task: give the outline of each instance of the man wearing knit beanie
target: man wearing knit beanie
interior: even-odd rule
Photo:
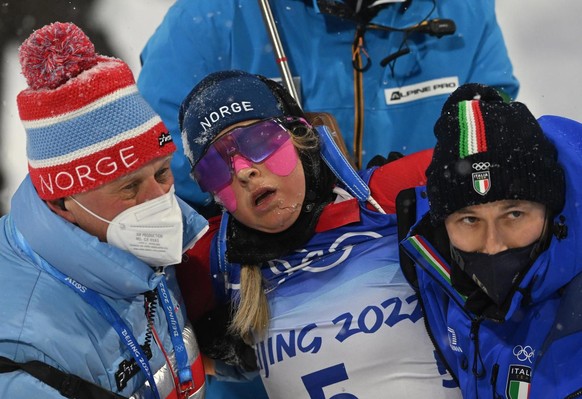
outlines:
[[[582,353],[570,345],[580,339],[582,328],[579,312],[582,301],[582,265],[579,261],[582,251],[580,233],[576,234],[582,227],[578,209],[582,193],[578,187],[579,173],[582,163],[582,124],[560,117],[544,117],[536,120],[524,104],[517,102],[506,103],[493,88],[477,84],[467,84],[456,90],[447,101],[435,126],[436,146],[428,169],[426,187],[402,193],[400,214],[427,208],[401,245],[414,264],[403,262],[412,283],[416,287],[424,308],[429,332],[444,362],[459,382],[464,396],[509,398],[563,398],[582,393],[582,378],[578,371]]]
[[[29,173],[13,197],[10,214],[0,219],[0,292],[3,326],[0,332],[0,398],[112,398],[116,397],[199,398],[204,395],[204,375],[196,341],[183,312],[172,266],[181,263],[182,254],[207,230],[207,222],[175,196],[170,161],[176,148],[162,121],[139,94],[130,68],[121,60],[96,54],[89,38],[74,24],[54,23],[36,31],[20,46],[19,57],[28,87],[19,94],[17,100],[20,117],[26,130]]]
[[[553,213],[560,210],[563,204],[564,192],[562,167],[558,164],[555,148],[545,136],[536,120],[523,103],[518,102],[506,103],[494,88],[469,83],[455,91],[444,105],[442,113],[435,126],[436,145],[432,162],[427,171],[427,187],[431,211],[431,217],[434,222],[444,219],[452,213],[468,206],[509,199],[534,201],[548,206]]]

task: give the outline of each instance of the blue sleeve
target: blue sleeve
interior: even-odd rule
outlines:
[[[242,399],[269,399],[262,383],[261,377],[257,375],[250,381],[246,381],[228,382],[219,380],[213,376],[207,376],[206,381],[207,390],[206,391],[206,399],[229,399],[233,398]]]
[[[513,74],[513,69],[504,40],[501,29],[497,21],[495,10],[495,0],[483,0],[475,3],[476,5],[481,4],[481,9],[480,14],[483,19],[484,29],[472,63],[473,66],[468,77],[467,82],[474,82],[486,84],[495,87],[513,100],[517,97],[519,88],[519,83]]]
[[[0,373],[0,398],[21,399],[39,398],[48,399],[62,399],[64,398],[58,391],[35,378],[23,371],[14,371],[16,372],[4,373]]]
[[[183,153],[183,147],[178,126],[178,112],[180,104],[198,81],[208,74],[211,70],[220,68],[220,64],[209,67],[209,63],[218,58],[214,44],[225,43],[224,37],[226,29],[218,29],[218,24],[213,17],[205,17],[210,12],[203,10],[205,2],[189,2],[188,9],[179,1],[170,8],[164,19],[141,53],[142,68],[138,78],[137,85],[143,96],[160,115],[170,132],[177,147],[171,166],[174,174],[176,191],[178,195],[196,209],[208,205],[211,201],[210,195],[201,191],[190,175],[190,165]],[[214,1],[208,3],[214,5]]]

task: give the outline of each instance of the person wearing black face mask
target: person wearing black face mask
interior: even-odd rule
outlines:
[[[494,88],[478,84],[467,84],[459,88],[449,97],[435,126],[436,146],[428,169],[426,186],[400,192],[397,204],[401,233],[409,220],[419,217],[401,243],[401,263],[405,274],[419,295],[433,344],[453,376],[457,379],[465,397],[492,398],[566,398],[582,393],[582,377],[578,371],[582,353],[578,344],[582,328],[581,306],[582,266],[576,259],[582,244],[576,233],[582,223],[576,212],[582,193],[576,183],[582,163],[581,123],[550,115],[536,120],[524,104],[516,102],[506,103]]]

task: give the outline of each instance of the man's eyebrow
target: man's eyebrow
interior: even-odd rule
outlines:
[[[122,186],[136,180],[140,180],[143,178],[139,174],[143,167],[127,174],[122,176],[121,176],[109,184],[114,184],[118,187]],[[154,160],[153,162],[161,162],[157,169],[161,168],[170,163],[172,159],[172,155],[170,155]]]
[[[459,214],[472,215],[476,213],[472,210],[468,208],[470,207],[465,207],[460,209],[455,212],[457,214]]]
[[[503,210],[505,210],[516,207],[522,207],[527,206],[527,203],[519,200],[508,200],[502,207]]]
[[[117,182],[121,185],[125,184],[128,182],[139,178],[138,175],[139,170],[137,170],[135,171],[130,173],[126,175],[122,176],[118,179],[115,181]]]
[[[139,183],[141,179],[137,176],[127,176],[123,179],[120,179],[114,182],[114,184],[112,187],[113,192],[115,192],[123,190],[128,186],[132,186],[132,187]]]

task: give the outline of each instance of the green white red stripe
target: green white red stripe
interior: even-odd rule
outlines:
[[[487,151],[487,144],[485,132],[485,128],[481,111],[478,100],[471,100],[469,101],[463,101],[459,103],[458,108],[459,130],[460,128],[459,154],[461,159],[473,154]]]
[[[407,240],[418,252],[449,284],[451,283],[450,274],[450,267],[446,263],[434,249],[428,245],[424,239],[420,236],[416,235],[417,236],[410,236]]]
[[[451,277],[450,278],[451,273],[450,266],[434,248],[420,235],[416,235],[407,238],[404,244],[408,251],[413,251],[413,247],[417,254],[421,256],[448,284],[452,286]],[[468,298],[455,290],[458,296],[459,300],[463,302]]]
[[[530,383],[522,381],[509,381],[509,385],[508,389],[509,397],[512,399],[528,399],[530,392]]]
[[[486,194],[489,190],[490,186],[490,182],[489,178],[483,179],[477,179],[473,178],[473,185],[476,192],[482,195]]]

